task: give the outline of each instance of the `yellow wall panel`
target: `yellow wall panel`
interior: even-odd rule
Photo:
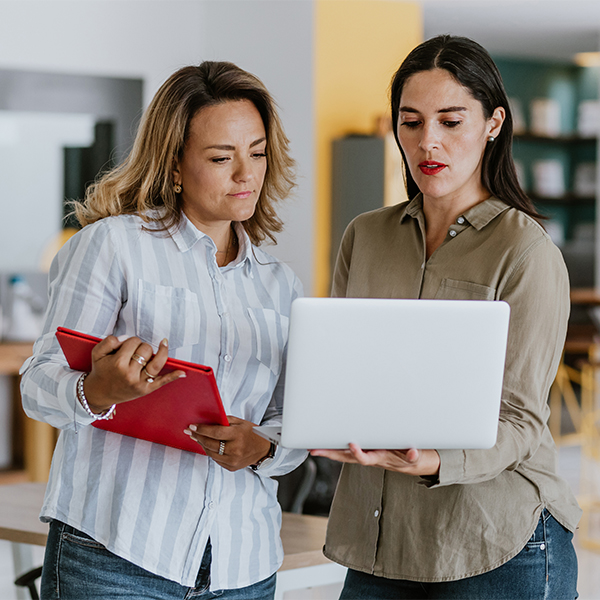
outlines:
[[[315,295],[327,296],[329,292],[330,278],[329,259],[330,255],[331,201],[331,141],[348,133],[372,133],[377,116],[389,112],[388,89],[392,75],[408,52],[422,41],[422,23],[420,7],[415,3],[384,0],[315,0],[315,76],[316,208]]]

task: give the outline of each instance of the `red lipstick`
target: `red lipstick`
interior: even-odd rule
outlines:
[[[427,175],[433,175],[437,174],[443,170],[446,166],[445,164],[435,161],[424,161],[418,164],[420,171]]]

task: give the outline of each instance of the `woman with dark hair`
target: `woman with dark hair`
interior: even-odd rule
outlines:
[[[438,36],[416,47],[397,70],[391,86],[391,106],[395,137],[405,162],[409,190],[415,193],[410,201],[359,216],[349,225],[340,248],[333,281],[334,297],[426,298],[505,301],[512,307],[497,442],[493,448],[484,450],[411,449],[363,450],[353,443],[347,451],[316,450],[312,453],[345,462],[330,514],[325,555],[349,568],[341,598],[347,599],[422,598],[500,599],[517,598],[576,598],[577,562],[571,538],[581,514],[569,485],[556,474],[556,448],[548,428],[548,394],[562,354],[569,311],[568,275],[561,255],[537,220],[535,208],[519,187],[511,155],[512,119],[500,75],[488,53],[478,44],[462,37]],[[455,373],[468,385],[470,373]]]
[[[70,599],[273,598],[276,572],[284,558],[279,533],[281,514],[272,477],[291,471],[304,459],[306,453],[278,448],[253,433],[254,423],[280,423],[287,326],[292,300],[301,293],[301,284],[290,269],[257,246],[282,228],[274,207],[287,196],[294,184],[293,160],[272,97],[258,78],[228,62],[206,62],[179,70],[164,83],[147,109],[128,160],[93,184],[76,212],[83,227],[57,255],[50,270],[50,302],[44,330],[22,372],[22,400],[27,414],[61,429],[40,517],[51,524],[42,577],[42,598]],[[119,403],[142,397],[186,374],[181,371],[159,376],[168,356],[212,366],[230,426],[194,424],[179,434],[195,439],[206,455],[187,452],[91,427],[93,421],[110,418]],[[90,373],[70,370],[54,336],[59,325],[103,338],[93,351]]]

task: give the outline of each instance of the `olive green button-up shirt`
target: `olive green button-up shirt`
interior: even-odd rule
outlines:
[[[346,297],[505,300],[511,308],[507,353],[497,443],[487,450],[439,450],[441,461],[439,479],[434,485],[420,478],[378,468],[345,464],[343,468],[329,518],[325,556],[350,568],[383,577],[424,581],[445,581],[461,579],[494,569],[518,554],[532,535],[544,506],[566,528],[574,532],[581,513],[569,485],[557,475],[557,451],[547,425],[549,415],[548,394],[562,354],[570,305],[568,277],[561,253],[536,221],[493,197],[464,212],[450,228],[444,241],[426,261],[425,222],[420,195],[410,202],[361,215],[349,225],[342,242],[334,275],[333,296]],[[469,372],[455,374],[468,385]]]

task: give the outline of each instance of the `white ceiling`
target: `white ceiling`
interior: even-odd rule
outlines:
[[[424,31],[425,40],[439,34],[463,35],[478,41],[493,55],[516,56],[554,60],[569,61],[576,52],[600,51],[600,0],[418,0],[423,9]]]

